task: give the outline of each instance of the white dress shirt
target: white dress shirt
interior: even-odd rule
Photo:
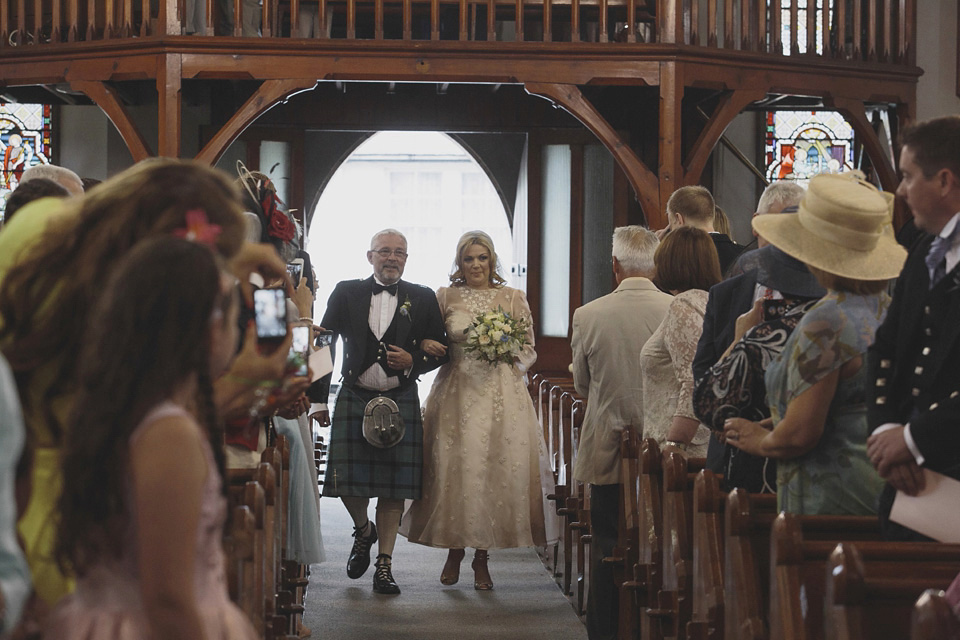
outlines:
[[[384,290],[371,296],[371,302],[368,317],[369,327],[377,340],[381,339],[393,320],[398,304],[397,295],[392,295]],[[360,375],[357,381],[359,386],[372,390],[383,391],[398,387],[400,383],[398,376],[388,376],[379,363],[375,363]],[[382,286],[386,286],[375,277],[375,281]]]

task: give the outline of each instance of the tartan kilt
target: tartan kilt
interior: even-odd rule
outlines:
[[[331,429],[331,439],[322,495],[329,497],[349,496],[406,499],[420,499],[422,489],[423,427],[416,383],[403,390],[391,390],[380,393],[357,388],[341,387],[337,399]],[[403,439],[391,448],[383,449],[370,445],[363,436],[362,429],[363,413],[368,401],[380,395],[388,397],[395,401],[406,428]]]

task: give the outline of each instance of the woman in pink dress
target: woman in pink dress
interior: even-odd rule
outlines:
[[[236,351],[238,302],[233,279],[223,275],[212,250],[201,244],[171,237],[161,237],[140,243],[123,259],[96,308],[84,347],[77,400],[64,448],[64,488],[59,503],[60,519],[56,553],[61,566],[77,575],[77,591],[58,602],[44,636],[61,640],[121,640],[175,638],[182,640],[253,640],[257,636],[242,612],[228,600],[221,542],[226,511],[222,479],[224,438],[215,414],[212,379],[226,369]]]

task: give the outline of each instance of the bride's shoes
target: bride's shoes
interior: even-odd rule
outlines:
[[[464,557],[465,553],[464,549],[450,549],[448,553],[447,559],[442,571],[440,579],[441,584],[446,585],[454,585],[459,581],[460,565]]]
[[[477,549],[472,563],[472,567],[475,573],[474,589],[481,591],[493,589],[493,583],[488,568],[488,551]]]

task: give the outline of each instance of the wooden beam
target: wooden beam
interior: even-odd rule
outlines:
[[[158,94],[158,155],[177,158],[180,154],[181,127],[182,123],[181,102],[181,55],[168,53],[157,56],[157,66],[156,83]]]
[[[107,116],[119,132],[127,147],[135,163],[152,156],[148,145],[119,98],[115,89],[111,86],[102,82],[77,80],[69,83],[73,91],[81,91],[95,103]]]
[[[682,156],[682,125],[681,106],[684,93],[683,69],[677,62],[663,62],[661,66],[661,80],[659,88],[660,101],[659,106],[659,195],[656,208],[649,210],[644,206],[644,213],[650,228],[663,228],[668,224],[664,207],[672,192],[683,185],[684,169],[681,162]]]
[[[213,165],[233,141],[252,123],[261,115],[279,102],[284,101],[298,92],[312,89],[317,83],[316,78],[303,78],[301,79],[275,80],[265,81],[257,90],[204,147],[196,157],[197,160]]]
[[[836,97],[825,99],[824,104],[837,110],[848,120],[871,160],[880,180],[881,186],[886,191],[894,192],[899,184],[899,180],[891,158],[887,153],[867,116],[864,104],[861,100],[849,98]]]
[[[576,85],[531,82],[524,85],[525,90],[530,94],[542,97],[563,108],[576,118],[601,141],[624,171],[649,221],[651,214],[655,216],[659,206],[659,190],[657,178],[616,131],[583,95]]]
[[[734,118],[750,104],[766,97],[766,91],[754,89],[732,91],[723,96],[719,104],[704,127],[690,152],[684,167],[683,184],[688,185],[697,184],[700,180],[702,172],[710,155],[726,128]]]

